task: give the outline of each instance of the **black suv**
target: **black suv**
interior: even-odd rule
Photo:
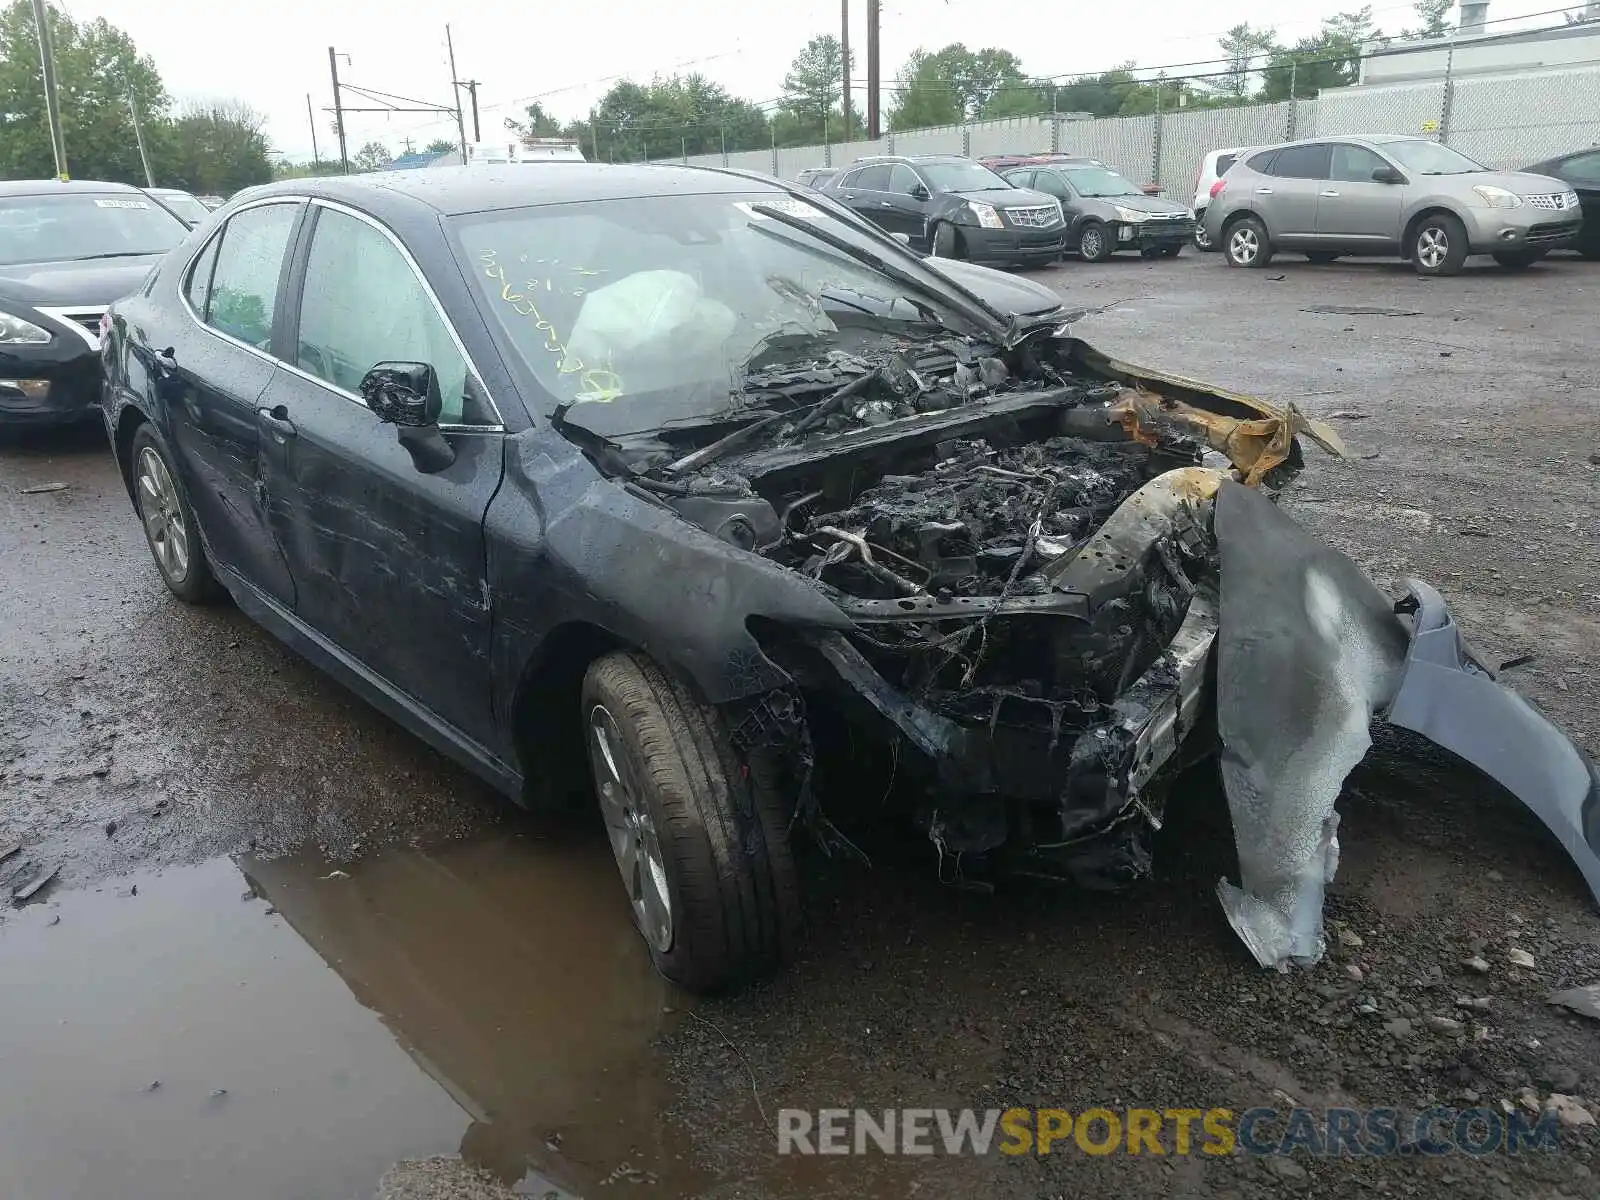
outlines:
[[[1020,263],[1051,262],[1062,256],[1064,227],[1060,206],[1051,195],[1015,187],[986,167],[970,159],[954,155],[879,156],[860,160],[825,185],[825,190],[890,233],[905,236],[913,246],[937,257]]]

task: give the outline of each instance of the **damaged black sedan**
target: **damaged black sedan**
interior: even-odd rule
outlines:
[[[1315,961],[1322,951],[1321,893],[1337,861],[1335,798],[1375,715],[1419,731],[1483,768],[1538,811],[1597,885],[1600,808],[1588,760],[1471,656],[1436,594],[1419,582],[1397,604],[1281,514],[1268,493],[1300,467],[1307,442],[1340,454],[1337,436],[1303,414],[1109,361],[1069,334],[1072,315],[1043,287],[965,263],[921,259],[823,194],[728,171],[570,165],[280,183],[244,193],[166,259],[142,291],[111,309],[105,419],[161,577],[185,601],[228,594],[251,616],[409,728],[525,804],[593,792],[637,923],[663,973],[694,988],[733,983],[780,960],[795,941],[801,909],[791,841],[802,833],[846,854],[857,817],[883,807],[903,821],[947,878],[1042,877],[1096,888],[1144,878],[1171,779],[1183,764],[1216,753],[1230,793],[1241,877],[1218,888],[1226,916],[1264,966]],[[887,765],[888,788],[863,787],[861,764]]]

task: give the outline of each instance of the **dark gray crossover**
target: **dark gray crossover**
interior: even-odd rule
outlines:
[[[1074,317],[1047,288],[972,264],[921,257],[818,191],[732,171],[567,163],[281,182],[237,196],[109,312],[105,417],[117,460],[162,579],[186,602],[228,594],[246,613],[392,717],[522,803],[597,803],[635,922],[661,972],[698,989],[745,980],[794,948],[802,914],[793,838],[849,856],[869,813],[886,808],[936,869],[958,858],[966,881],[1023,876],[1114,888],[1146,877],[1173,776],[1221,746],[1240,853],[1240,879],[1221,885],[1223,909],[1262,964],[1309,963],[1322,953],[1321,897],[1336,858],[1334,798],[1376,715],[1416,729],[1481,766],[1539,812],[1596,882],[1594,773],[1576,749],[1461,646],[1443,602],[1419,583],[1396,606],[1346,559],[1296,527],[1265,494],[1303,466],[1303,440],[1339,454],[1337,434],[1301,413],[1108,360],[1069,332]]]
[[[1005,172],[1005,178],[1016,186],[1030,188],[1058,199],[1067,225],[1066,245],[1087,262],[1103,262],[1119,251],[1137,251],[1148,257],[1176,257],[1195,233],[1195,215],[1187,206],[1156,196],[1151,196],[1101,161],[1084,158],[1065,158],[1038,165],[1019,166]]]

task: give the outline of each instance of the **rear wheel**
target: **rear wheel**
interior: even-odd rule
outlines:
[[[1174,258],[1180,255],[1184,247],[1181,244],[1162,247],[1160,253],[1165,257]]]
[[[216,599],[222,591],[211,570],[199,537],[197,522],[178,480],[172,456],[156,427],[146,422],[135,431],[130,448],[130,467],[135,503],[155,563],[166,587],[183,602],[199,604]]]
[[[1084,262],[1099,263],[1108,260],[1114,251],[1115,245],[1108,229],[1102,222],[1090,221],[1083,228],[1080,234],[1079,255]]]
[[[1522,270],[1530,267],[1539,261],[1545,256],[1545,252],[1536,250],[1494,253],[1493,257],[1495,262],[1503,268],[1510,270]]]
[[[1459,273],[1468,253],[1466,232],[1460,220],[1450,213],[1435,213],[1422,218],[1413,232],[1410,249],[1412,259],[1418,274],[1429,276],[1450,276]]]
[[[635,922],[660,973],[693,990],[711,990],[738,983],[766,971],[786,957],[797,934],[800,912],[796,874],[786,834],[779,769],[768,757],[739,754],[720,711],[701,702],[642,654],[623,651],[605,655],[589,667],[582,690],[582,711],[596,793]]]
[[[1273,249],[1264,224],[1257,217],[1247,216],[1230,226],[1223,235],[1224,247],[1224,257],[1230,266],[1242,268],[1259,268],[1267,266],[1273,258]]]

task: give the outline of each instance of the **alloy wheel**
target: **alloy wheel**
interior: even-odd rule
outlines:
[[[1091,228],[1085,231],[1081,238],[1081,250],[1084,257],[1093,259],[1099,257],[1103,250],[1102,236],[1098,229]]]
[[[638,788],[614,718],[603,705],[595,705],[589,713],[589,750],[598,798],[614,858],[627,890],[636,925],[657,953],[666,953],[673,944],[673,911],[659,837],[649,808]]]
[[[1194,241],[1197,247],[1203,250],[1207,250],[1211,248],[1211,241],[1207,232],[1202,225],[1197,225],[1194,232]]]
[[[190,558],[189,536],[178,499],[176,487],[164,462],[153,449],[146,447],[141,451],[138,462],[137,487],[140,514],[151,546],[162,569],[174,583],[182,583],[188,574]]]
[[[1255,260],[1260,251],[1260,241],[1254,229],[1247,225],[1242,226],[1231,234],[1229,241],[1229,252],[1234,261],[1242,265],[1248,265]]]
[[[1436,226],[1427,226],[1419,232],[1416,249],[1416,255],[1419,262],[1430,270],[1438,269],[1446,260],[1450,250],[1447,232],[1443,228]]]

